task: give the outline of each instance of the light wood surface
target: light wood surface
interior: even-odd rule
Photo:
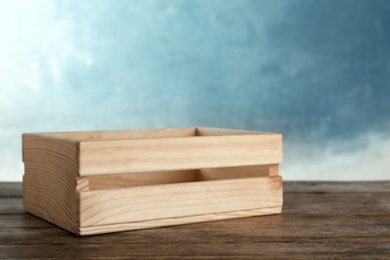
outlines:
[[[195,130],[195,135],[198,136],[221,136],[242,135],[280,135],[279,133],[267,132],[263,132],[247,130],[229,129],[220,128],[204,127],[196,127]]]
[[[278,169],[278,165],[255,165],[253,166],[227,167],[221,168],[210,168],[200,169],[197,176],[197,180],[200,181],[218,180],[227,179],[245,178],[254,177],[260,177],[277,176],[279,172]]]
[[[70,231],[75,232],[75,227],[79,225],[79,212],[78,199],[76,191],[76,179],[77,160],[76,156],[77,152],[77,146],[75,142],[61,139],[38,135],[23,135],[23,159],[25,167],[25,173],[23,177],[23,190],[24,206],[27,211]]]
[[[22,200],[22,183],[0,183],[0,259],[84,259],[141,259],[292,259],[388,259],[390,254],[390,182],[292,182],[284,181],[284,202],[282,214],[266,216],[241,218],[168,227],[147,229],[93,236],[78,237],[24,211]]]
[[[64,132],[60,132],[40,133],[43,135],[51,136],[59,138],[70,139],[81,141],[88,141],[111,140],[136,139],[166,138],[189,137],[196,135],[196,128],[192,127],[193,128],[175,128],[153,129],[126,130],[120,130],[98,131],[86,131]]]
[[[215,136],[176,138],[170,138],[133,140],[86,141],[80,143],[80,166],[79,175],[83,176],[117,174],[136,172],[163,171],[223,167],[228,167],[263,164],[279,164],[282,160],[282,139],[281,135],[239,135],[235,136]]]
[[[47,133],[23,134],[23,160],[25,164],[24,187],[24,208],[29,212],[76,234],[84,235],[163,226],[248,216],[280,213],[282,205],[282,180],[278,173],[278,165],[282,160],[282,136],[278,134],[248,131],[208,128],[180,128],[176,129],[166,129]]]
[[[82,227],[77,231],[79,235],[85,236],[86,235],[93,235],[116,232],[132,230],[146,229],[158,227],[162,227],[178,225],[190,224],[202,222],[218,221],[222,220],[240,218],[259,216],[267,215],[280,214],[282,209],[279,205],[275,207],[264,207],[260,209],[243,210],[227,212],[205,214],[203,215],[195,215],[179,217],[149,220],[133,222],[128,222],[116,224],[98,225],[91,226],[87,227]]]
[[[279,175],[271,178],[248,178],[229,180],[214,182],[197,182],[137,187],[118,189],[89,191],[80,193],[80,211],[82,212],[80,222],[81,227],[112,224],[128,222],[146,221],[160,219],[202,215],[216,213],[267,208],[282,207],[282,181]],[[203,221],[207,221],[209,216],[205,216]]]

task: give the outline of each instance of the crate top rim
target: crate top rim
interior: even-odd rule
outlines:
[[[22,136],[29,135],[34,135],[65,140],[73,142],[101,142],[115,140],[128,140],[151,139],[189,138],[200,137],[206,137],[250,136],[258,135],[259,136],[278,136],[282,137],[282,133],[271,132],[267,132],[252,130],[233,129],[209,127],[180,127],[178,128],[160,128],[138,129],[103,130],[81,131],[44,132],[27,133],[23,133]],[[124,138],[119,136],[124,135]]]

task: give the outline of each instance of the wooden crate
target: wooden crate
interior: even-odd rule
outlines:
[[[23,177],[24,207],[26,211],[81,236],[122,231],[218,220],[280,213],[282,205],[282,178],[278,174],[278,165],[282,160],[282,138],[281,134],[198,127],[189,128],[107,131],[69,132],[23,134],[23,159],[25,166],[25,173]]]

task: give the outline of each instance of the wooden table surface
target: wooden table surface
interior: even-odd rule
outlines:
[[[0,259],[48,259],[52,258],[59,259],[176,259],[254,259],[281,258],[298,259],[339,258],[390,259],[390,182],[351,182],[347,183],[335,182],[285,182],[283,214],[279,215],[247,218],[126,232],[86,237],[79,237],[24,212],[22,204],[22,187],[20,183],[0,183]]]

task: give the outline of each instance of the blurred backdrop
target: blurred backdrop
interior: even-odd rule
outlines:
[[[0,0],[0,181],[21,181],[23,173],[21,154],[21,134],[25,132],[151,128],[187,126],[208,126],[281,132],[284,136],[284,162],[280,172],[286,180],[371,180],[390,179],[390,0],[332,0],[322,1],[300,0],[127,0],[84,0],[80,1],[42,0]]]

